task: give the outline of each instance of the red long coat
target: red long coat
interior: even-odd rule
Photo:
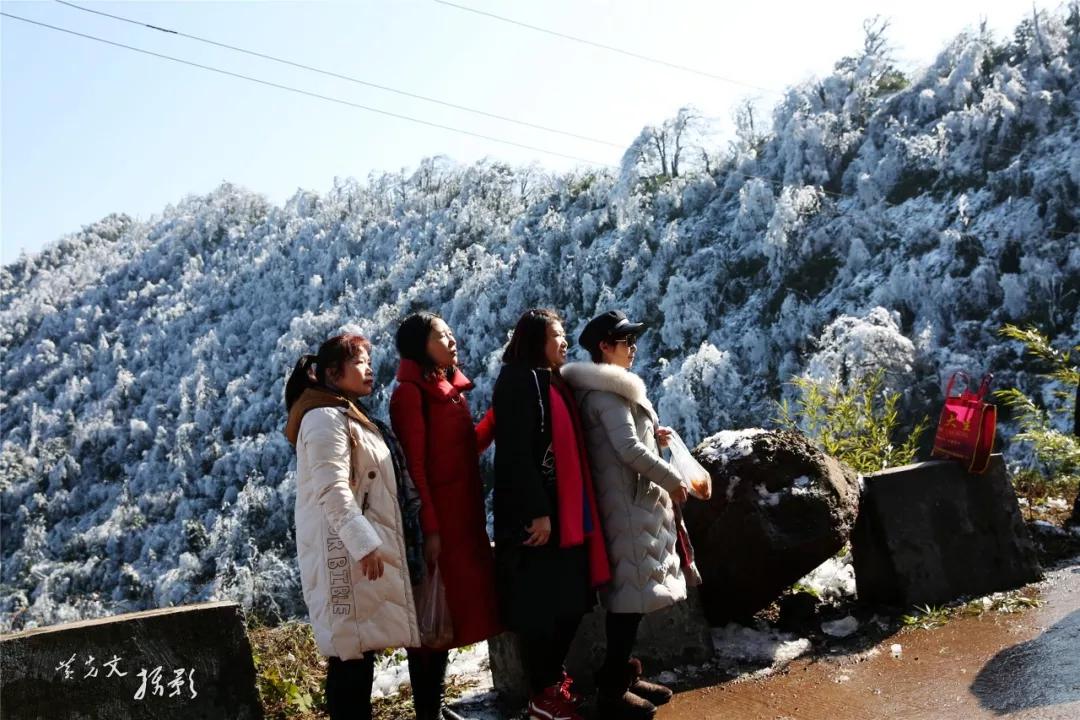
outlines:
[[[404,450],[409,470],[422,500],[421,522],[425,535],[439,533],[441,540],[441,552],[438,565],[445,587],[454,630],[454,647],[481,641],[501,632],[495,584],[493,555],[487,534],[483,490],[478,461],[479,455],[492,442],[493,428],[487,417],[475,429],[464,393],[474,385],[458,370],[451,379],[426,377],[418,363],[402,359],[397,374],[398,384],[391,395],[390,414],[393,428]]]

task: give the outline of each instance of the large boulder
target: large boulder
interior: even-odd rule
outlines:
[[[823,453],[798,432],[755,430],[725,431],[707,438],[693,451],[696,458],[710,473],[714,487],[710,501],[689,501],[685,507],[685,517],[703,579],[701,598],[708,621],[714,626],[745,619],[770,604],[784,590],[840,550],[847,541],[859,509],[859,478],[853,470]]]
[[[851,539],[859,601],[905,608],[924,604],[939,605],[963,596],[976,596],[1017,587],[1041,579],[1042,573],[1035,544],[1025,524],[1001,454],[994,454],[984,475],[968,474],[961,463],[945,460],[929,461],[886,470],[866,476],[860,515]],[[1067,541],[1068,534],[1053,525],[1032,525],[1033,530],[1047,529],[1039,539],[1047,543]]]

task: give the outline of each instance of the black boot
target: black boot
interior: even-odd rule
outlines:
[[[408,655],[408,663],[412,688],[415,717],[419,720],[440,720],[442,716],[442,702],[448,657],[448,651],[410,651]]]
[[[631,677],[629,689],[632,693],[647,700],[655,706],[663,705],[671,700],[673,693],[671,689],[663,685],[646,681],[641,679],[642,671],[642,666],[638,658],[630,658],[628,671]]]
[[[630,664],[620,667],[603,667],[596,675],[596,684],[598,693],[597,710],[597,717],[606,720],[650,720],[655,716],[656,706],[629,690],[633,679]]]

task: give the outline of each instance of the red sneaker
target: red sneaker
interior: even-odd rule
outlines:
[[[580,707],[583,701],[583,697],[579,694],[572,691],[573,682],[573,678],[563,671],[562,676],[562,680],[559,684],[559,692],[572,706],[576,708]]]
[[[570,699],[571,695],[561,682],[545,689],[541,692],[533,696],[528,705],[529,720],[583,720],[582,716],[578,714]]]

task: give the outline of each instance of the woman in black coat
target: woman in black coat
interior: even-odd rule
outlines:
[[[579,698],[570,693],[570,681],[562,666],[582,616],[595,605],[595,588],[611,578],[573,394],[557,374],[565,360],[567,345],[560,317],[551,310],[529,310],[519,320],[504,355],[504,366],[494,388],[495,444],[494,528],[496,551],[496,580],[504,623],[520,636],[525,665],[533,696],[528,706],[531,718],[578,717],[574,709]]]

